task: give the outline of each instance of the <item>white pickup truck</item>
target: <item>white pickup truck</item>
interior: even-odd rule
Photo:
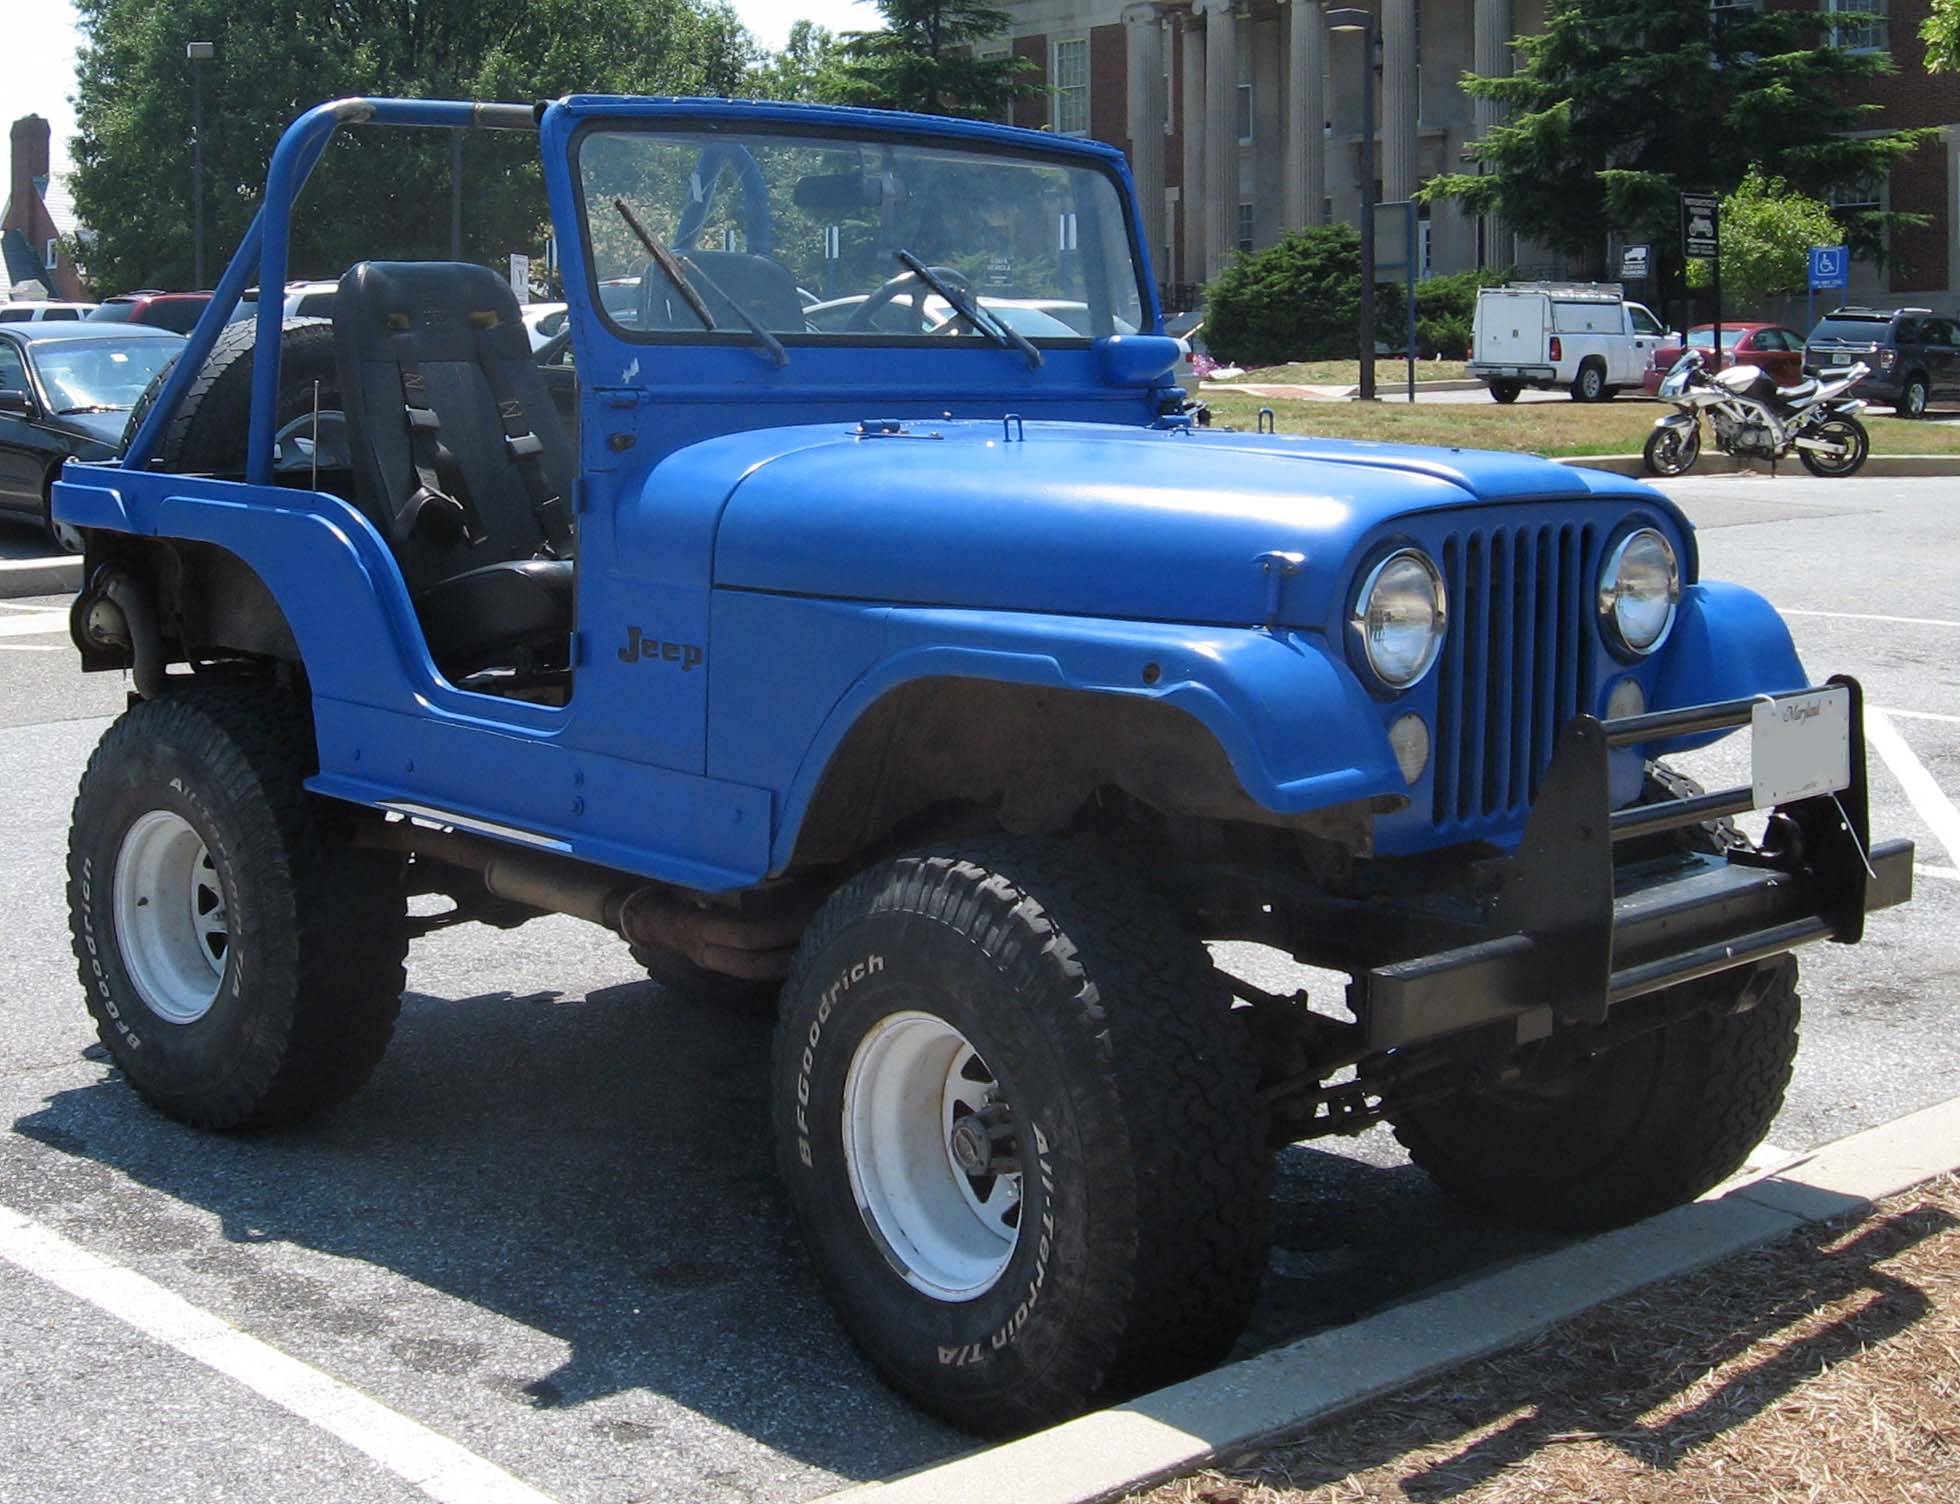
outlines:
[[[1610,400],[1622,385],[1638,386],[1655,350],[1669,338],[1668,331],[1644,305],[1626,301],[1619,283],[1523,283],[1479,290],[1469,373],[1487,384],[1496,402],[1512,403],[1525,386],[1541,389],[1565,387],[1576,401]]]

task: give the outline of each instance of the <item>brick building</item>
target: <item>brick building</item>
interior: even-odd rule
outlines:
[[[31,114],[12,122],[8,198],[0,210],[0,256],[5,257],[0,299],[4,299],[18,283],[40,282],[51,299],[84,300],[86,291],[62,242],[75,228],[64,186],[53,179],[50,170],[51,129],[47,119]]]
[[[1237,250],[1268,245],[1289,227],[1356,218],[1360,194],[1362,32],[1329,30],[1323,0],[1001,0],[1014,20],[1010,36],[982,55],[1011,51],[1030,60],[1051,92],[1016,105],[1014,123],[1101,139],[1126,149],[1144,206],[1156,275],[1169,285],[1207,282]],[[1544,0],[1375,0],[1379,33],[1376,131],[1378,196],[1405,199],[1424,179],[1461,166],[1464,148],[1495,120],[1494,106],[1469,99],[1457,82],[1465,71],[1496,75],[1510,67],[1509,39],[1541,28]],[[1841,44],[1893,50],[1899,72],[1868,87],[1888,126],[1937,125],[1943,132],[1882,184],[1871,185],[1871,201],[1930,215],[1928,227],[1898,235],[1888,266],[1856,265],[1851,293],[1880,298],[1922,293],[1953,302],[1960,261],[1960,80],[1926,76],[1917,32],[1930,0],[1815,0],[1843,16]],[[1423,212],[1421,256],[1427,271],[1439,273],[1483,265],[1517,265],[1553,276],[1566,272],[1551,253],[1519,239],[1502,224],[1442,203]]]

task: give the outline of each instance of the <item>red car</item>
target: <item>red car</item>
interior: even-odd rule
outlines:
[[[174,293],[145,289],[106,299],[87,319],[100,322],[112,321],[151,325],[187,335],[213,296],[210,291]]]
[[[1803,337],[1787,327],[1757,322],[1723,323],[1721,353],[1710,361],[1709,369],[1719,369],[1738,364],[1758,365],[1783,385],[1792,385],[1803,379]],[[1656,395],[1662,379],[1683,353],[1683,345],[1669,345],[1656,349],[1651,367],[1643,374],[1643,389],[1651,396]],[[1703,324],[1689,329],[1686,345],[1710,354],[1714,325]]]

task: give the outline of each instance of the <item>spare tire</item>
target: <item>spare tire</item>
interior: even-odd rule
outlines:
[[[165,431],[155,458],[158,466],[171,473],[243,474],[245,467],[257,322],[250,319],[227,325]],[[317,391],[321,466],[330,468],[348,465],[342,398],[338,380],[331,320],[294,317],[283,322],[274,457],[282,467],[311,465],[311,436]],[[154,405],[171,370],[167,366],[150,384],[132,411],[126,436],[133,438]]]

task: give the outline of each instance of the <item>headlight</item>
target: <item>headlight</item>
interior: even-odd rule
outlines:
[[[1415,549],[1403,549],[1386,556],[1367,576],[1357,596],[1349,624],[1359,651],[1381,684],[1402,691],[1420,680],[1435,661],[1446,627],[1446,598],[1440,574],[1429,558]]]
[[[1674,621],[1680,593],[1678,566],[1672,547],[1662,534],[1651,528],[1640,528],[1626,535],[1608,555],[1600,577],[1598,606],[1610,644],[1636,654],[1649,654],[1663,643]]]

